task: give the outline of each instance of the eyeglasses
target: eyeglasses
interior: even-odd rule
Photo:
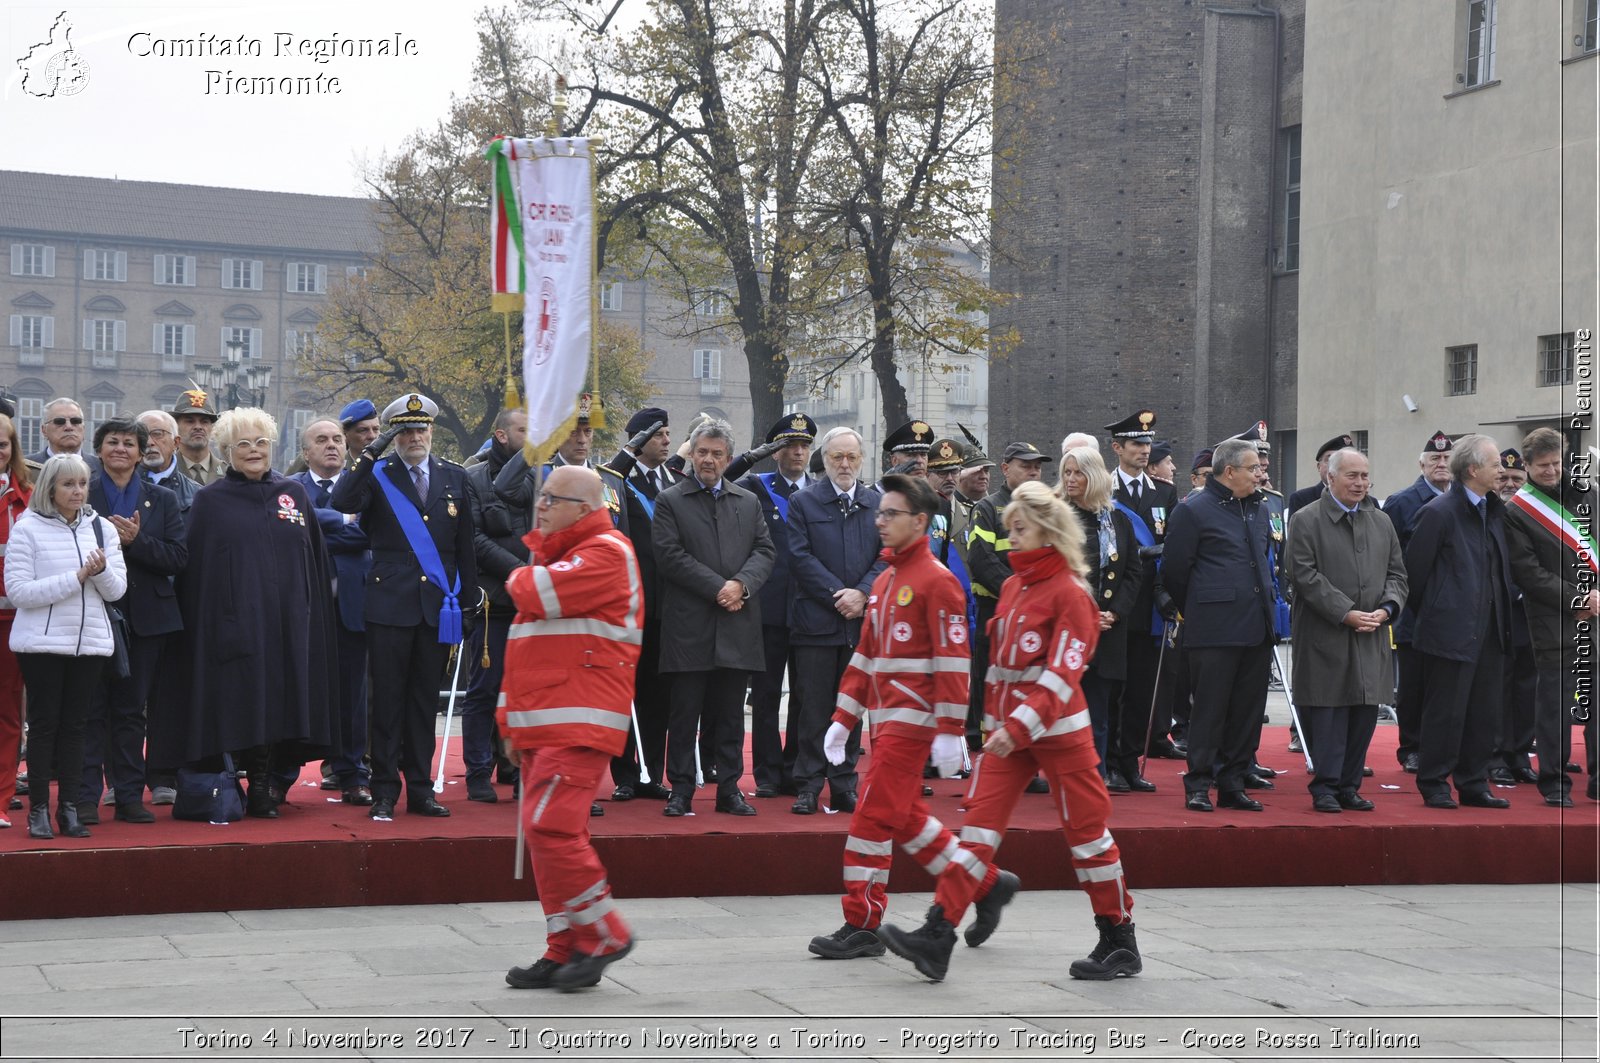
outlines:
[[[558,495],[548,492],[540,492],[537,498],[537,504],[541,507],[548,508],[560,502],[569,502],[575,504],[584,504],[587,500],[575,497]]]
[[[170,438],[172,433],[164,429],[152,429],[147,431],[147,436],[152,439],[161,438]]]
[[[875,522],[885,522],[896,518],[903,515],[911,515],[911,511],[880,507],[876,512],[874,518]]]
[[[84,423],[84,418],[80,416],[78,417],[55,417],[49,422],[56,427],[64,427],[70,424],[74,426],[82,426]]]
[[[251,440],[245,439],[236,441],[233,445],[233,449],[238,450],[244,450],[253,448],[258,449],[269,449],[272,443],[271,439],[264,437]]]

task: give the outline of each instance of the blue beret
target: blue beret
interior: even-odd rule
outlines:
[[[667,411],[654,407],[647,407],[637,412],[628,420],[625,431],[631,436],[658,422],[667,423],[668,419]]]
[[[339,415],[341,426],[347,427],[358,422],[377,416],[377,410],[373,402],[367,399],[363,398],[351,402],[342,408]]]

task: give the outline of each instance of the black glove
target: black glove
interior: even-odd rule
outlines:
[[[753,463],[770,457],[779,450],[788,445],[790,441],[782,440],[774,440],[748,451]]]
[[[391,444],[393,440],[403,429],[404,425],[394,425],[380,435],[364,448],[364,452],[374,460],[379,459]]]
[[[1156,544],[1151,546],[1139,547],[1138,554],[1141,559],[1161,558],[1165,544]]]
[[[626,447],[636,455],[652,437],[665,426],[665,421],[657,421],[630,438]]]
[[[1166,621],[1177,621],[1179,611],[1176,603],[1164,589],[1158,588],[1155,591],[1154,603],[1157,610]]]

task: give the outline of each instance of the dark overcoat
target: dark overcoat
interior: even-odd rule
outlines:
[[[335,621],[327,559],[322,533],[302,484],[274,473],[254,482],[231,470],[198,491],[188,519],[188,564],[176,582],[184,629],[176,638],[169,661],[186,663],[164,667],[158,693],[174,711],[151,715],[149,739],[152,763],[177,764],[267,744],[294,744],[308,760],[338,745],[339,723]]]
[[[1274,600],[1269,557],[1271,534],[1261,491],[1240,500],[1226,487],[1209,476],[1203,489],[1175,509],[1168,524],[1161,572],[1162,580],[1183,616],[1182,641],[1185,649],[1258,646],[1274,637]]]
[[[662,583],[661,606],[662,623],[660,672],[706,671],[721,668],[758,672],[766,668],[759,591],[772,570],[774,549],[759,502],[748,490],[722,480],[717,495],[695,479],[686,479],[661,492],[654,501],[653,545]],[[743,609],[730,613],[715,603],[717,594],[729,578],[739,580],[748,591]]]
[[[1101,630],[1089,668],[1106,681],[1121,682],[1127,679],[1127,649],[1130,632],[1139,626],[1139,618],[1149,618],[1149,611],[1135,612],[1137,603],[1143,593],[1144,563],[1138,552],[1139,545],[1129,517],[1119,509],[1112,509],[1111,519],[1116,541],[1114,556],[1102,564],[1100,559],[1098,516],[1092,512],[1070,505],[1074,515],[1085,531],[1084,556],[1093,569],[1094,597],[1098,611],[1114,613],[1118,619],[1108,630]]]
[[[1292,681],[1296,705],[1336,707],[1383,704],[1392,700],[1394,684],[1393,657],[1388,626],[1362,634],[1342,622],[1349,611],[1371,612],[1386,604],[1395,617],[1408,596],[1408,586],[1402,551],[1394,525],[1369,497],[1353,514],[1346,511],[1326,492],[1293,515],[1285,558],[1285,575],[1292,592]]]
[[[1574,662],[1582,646],[1589,655],[1584,662],[1592,666],[1595,622],[1592,618],[1581,632],[1573,603],[1597,584],[1586,559],[1526,510],[1514,503],[1507,506],[1505,531],[1513,577],[1522,594],[1535,657],[1551,666]],[[1599,512],[1594,488],[1582,490],[1565,478],[1556,489],[1542,492],[1560,504],[1572,517],[1576,527],[1594,537]],[[1580,572],[1588,574],[1580,584]]]
[[[887,564],[881,559],[882,543],[874,521],[882,495],[877,489],[858,483],[853,488],[849,505],[840,505],[838,488],[825,478],[791,496],[786,529],[796,590],[787,608],[792,645],[854,645],[860,634],[862,619],[846,620],[835,608],[834,592],[851,587],[870,597],[873,582]]]
[[[167,488],[144,481],[136,472],[131,482],[136,485],[135,512],[139,515],[140,529],[134,540],[122,546],[127,572],[127,588],[122,598],[115,603],[125,616],[134,636],[147,637],[169,634],[183,627],[173,579],[186,567],[188,554],[184,525],[176,495]],[[111,510],[102,479],[103,472],[90,478],[89,503],[97,513],[110,514]]]
[[[1459,483],[1450,491],[1425,505],[1417,517],[1405,554],[1408,583],[1408,605],[1417,619],[1412,643],[1417,651],[1453,661],[1477,661],[1486,644],[1497,644],[1502,651],[1509,650],[1511,631],[1510,605],[1515,599],[1505,535],[1505,505],[1492,490],[1485,497],[1487,517],[1482,519]],[[1494,602],[1499,601],[1507,610],[1498,632],[1493,629]],[[1499,565],[1485,564],[1486,535],[1498,554]]]

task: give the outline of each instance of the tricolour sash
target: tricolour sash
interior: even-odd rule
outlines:
[[[399,524],[424,573],[444,594],[438,621],[438,642],[455,645],[462,641],[462,616],[459,603],[460,581],[458,572],[452,582],[448,581],[440,554],[418,511],[388,476],[386,471],[374,467],[373,476],[382,489]]]
[[[1554,498],[1530,482],[1521,488],[1509,503],[1516,506],[1559,539],[1583,561],[1592,572],[1600,573],[1594,540],[1573,515]]]

